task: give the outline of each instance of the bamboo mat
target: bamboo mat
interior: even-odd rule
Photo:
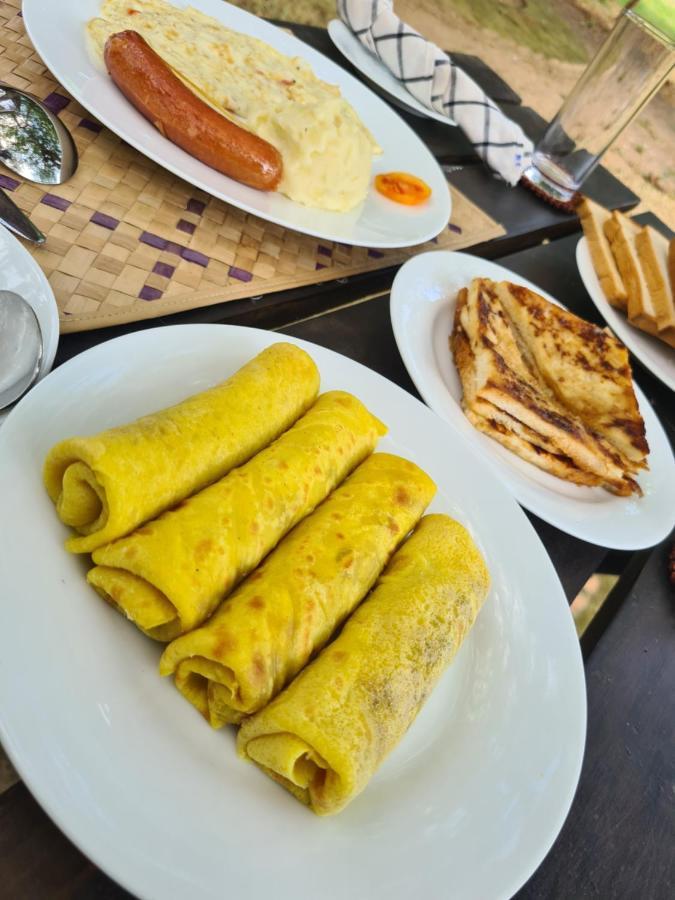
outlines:
[[[55,81],[33,48],[24,30],[19,0],[0,0],[0,80],[38,96],[62,119],[74,135],[81,161],[75,176],[63,186],[44,186],[27,183],[0,165],[0,185],[47,236],[45,245],[27,247],[47,276],[57,299],[62,332],[73,332],[155,317],[213,304],[331,280],[395,265],[427,249],[462,249],[504,234],[503,228],[452,187],[452,221],[434,241],[414,248],[384,251],[322,241],[267,222],[208,195],[155,164],[98,123]]]

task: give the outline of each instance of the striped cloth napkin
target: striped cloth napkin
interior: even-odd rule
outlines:
[[[518,125],[505,116],[481,88],[440,49],[398,18],[393,10],[392,0],[337,0],[338,15],[366,47],[379,58],[412,95],[427,107],[453,119],[467,136],[477,154],[510,185],[516,185],[530,161],[533,145]]]

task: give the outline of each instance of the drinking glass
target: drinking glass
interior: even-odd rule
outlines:
[[[616,138],[656,92],[675,64],[675,44],[671,35],[665,33],[637,13],[634,2],[623,10],[610,33],[536,146],[531,163],[524,176],[551,199],[567,204]]]

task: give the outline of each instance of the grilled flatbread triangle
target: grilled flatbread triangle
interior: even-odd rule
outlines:
[[[558,475],[562,467],[567,469],[567,477],[579,483],[598,483],[618,494],[625,495],[639,490],[637,484],[625,475],[624,460],[610,444],[597,434],[590,431],[578,417],[566,409],[540,375],[534,358],[504,309],[494,289],[494,283],[486,279],[475,279],[468,290],[458,298],[453,345],[453,350],[461,349],[460,331],[467,337],[471,358],[463,363],[465,388],[464,408],[489,424],[495,438],[515,449],[515,442],[526,441],[528,458],[541,467]],[[583,474],[573,478],[570,467],[578,469]],[[491,412],[493,407],[501,412],[498,416]]]
[[[553,442],[537,433],[492,404],[476,397],[473,357],[469,342],[462,328],[454,328],[451,340],[451,346],[463,388],[463,405],[466,416],[476,429],[481,431],[524,459],[550,474],[571,482],[587,486],[603,486],[602,479],[577,467],[572,460],[558,453]]]
[[[630,472],[646,467],[646,456],[649,451],[644,426],[633,387],[628,351],[615,337],[592,323],[587,322],[524,287],[505,282],[494,284],[495,292],[517,331],[520,342],[525,345],[537,370],[557,400],[582,421],[590,432],[600,434],[621,456],[624,467]]]

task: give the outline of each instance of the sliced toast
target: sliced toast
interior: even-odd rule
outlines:
[[[604,231],[604,226],[607,220],[611,218],[611,212],[605,209],[587,198],[583,198],[578,208],[579,215],[584,234],[586,238],[593,265],[605,295],[610,304],[624,311],[627,307],[627,294],[625,285],[613,257],[610,245]]]
[[[650,295],[653,309],[655,313],[658,336],[672,344],[671,338],[675,337],[675,300],[669,270],[669,241],[653,228],[645,227],[636,234],[635,243],[637,254]]]
[[[628,319],[639,328],[651,334],[658,334],[658,328],[655,309],[639,258],[636,245],[636,239],[639,229],[627,216],[615,211],[605,223],[604,230],[609,241],[614,258],[627,290],[628,297],[627,306]]]

